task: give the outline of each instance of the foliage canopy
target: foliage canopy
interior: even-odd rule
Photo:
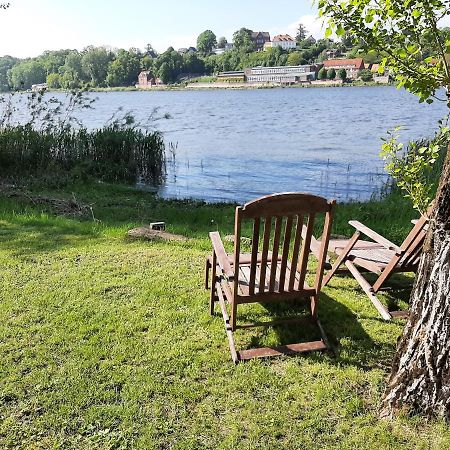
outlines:
[[[432,102],[437,97],[439,88],[443,86],[450,90],[450,76],[449,59],[445,55],[450,53],[450,39],[446,34],[439,31],[439,21],[450,14],[450,0],[430,0],[426,1],[416,0],[392,0],[375,2],[371,0],[318,0],[319,14],[329,18],[326,37],[330,37],[334,31],[337,36],[343,36],[348,33],[358,39],[362,48],[367,51],[376,50],[383,53],[380,71],[388,67],[393,71],[397,84],[420,97],[420,101]]]

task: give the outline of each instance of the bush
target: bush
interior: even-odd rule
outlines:
[[[319,70],[318,74],[318,78],[319,80],[323,80],[327,78],[327,71],[325,67],[323,67]]]
[[[364,69],[360,71],[359,70],[358,76],[362,81],[367,82],[373,81],[373,73],[368,69]]]
[[[334,68],[332,68],[327,71],[327,79],[332,80],[334,80],[336,77],[336,72]]]
[[[340,80],[345,81],[347,77],[347,73],[345,69],[341,68],[341,70],[340,68],[337,74]]]
[[[296,51],[291,53],[290,53],[287,60],[287,64],[290,66],[297,66],[301,64],[303,59],[302,58],[301,53]]]
[[[47,84],[50,89],[59,89],[61,86],[61,77],[59,74],[55,73],[52,73],[48,75],[46,81]]]

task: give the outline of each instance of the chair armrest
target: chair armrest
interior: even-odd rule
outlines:
[[[229,261],[228,256],[223,245],[219,232],[210,232],[209,234],[212,244],[214,253],[216,254],[218,264],[224,273],[228,278],[234,278],[234,272],[231,266]]]
[[[358,221],[349,221],[349,224],[362,233],[369,237],[377,243],[387,248],[387,249],[395,251],[397,254],[401,254],[402,252],[401,248],[396,245],[376,232],[364,225]]]

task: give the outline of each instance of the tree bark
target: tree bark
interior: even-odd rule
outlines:
[[[387,387],[382,399],[380,413],[381,417],[393,417],[400,409],[429,416],[450,416],[450,410],[450,146],[449,146],[430,222],[429,228],[410,303],[410,315],[403,333],[398,342],[397,349]]]

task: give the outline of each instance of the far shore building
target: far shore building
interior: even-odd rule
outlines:
[[[180,48],[176,51],[180,54],[190,54],[197,53],[197,49],[194,47],[191,47],[187,48]]]
[[[252,32],[250,38],[251,36],[251,39],[254,44],[257,51],[261,51],[263,50],[266,43],[271,41],[270,34],[269,32]]]
[[[359,72],[365,68],[364,62],[362,58],[356,58],[354,59],[333,59],[324,61],[323,65],[327,70],[332,68],[337,71],[341,69],[345,69],[347,74],[347,78],[352,79],[357,79]]]
[[[234,46],[233,43],[227,43],[226,42],[225,47],[221,48],[217,48],[213,49],[213,53],[218,54],[216,55],[222,54],[233,49]]]
[[[274,37],[271,43],[271,48],[280,47],[284,50],[288,50],[297,48],[297,41],[289,35],[285,34],[286,35],[278,35]]]
[[[141,71],[138,77],[138,83],[135,85],[137,89],[138,88],[145,89],[149,89],[156,86],[161,86],[164,84],[160,78],[156,77],[154,77],[150,71]]]
[[[226,72],[222,72],[217,75],[217,81],[219,82],[240,83],[244,83],[245,81],[245,75],[244,71],[224,71]]]
[[[48,87],[47,83],[42,83],[38,84],[33,84],[31,88],[31,91],[34,92],[40,92],[44,91],[48,89]]]
[[[318,67],[315,65],[303,65],[299,66],[287,66],[265,67],[260,67],[248,68],[244,70],[245,78],[246,82],[251,83],[270,83],[286,85],[291,85],[313,81],[317,78]]]

